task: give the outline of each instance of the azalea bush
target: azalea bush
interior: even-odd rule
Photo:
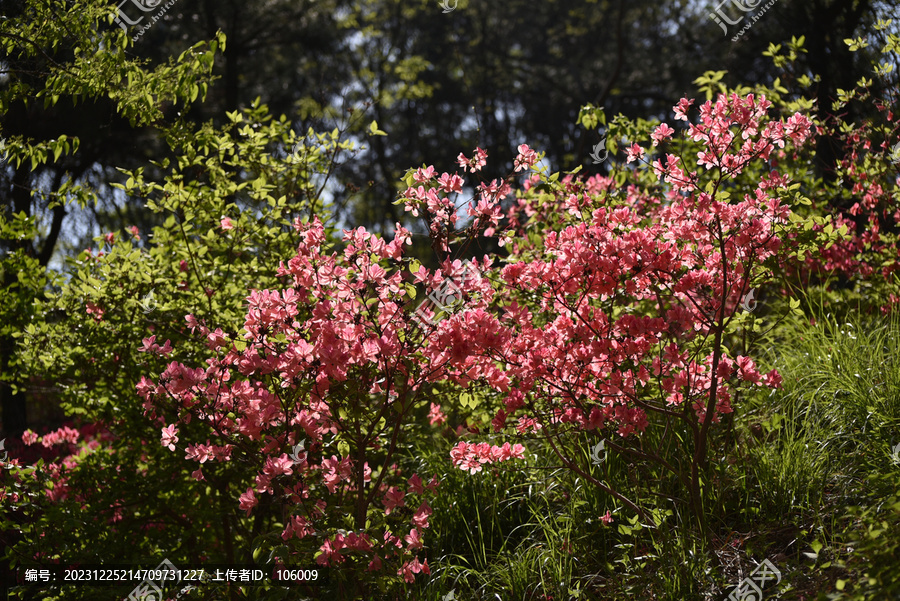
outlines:
[[[722,189],[748,165],[809,136],[809,122],[799,114],[768,122],[765,98],[729,96],[701,106],[699,123],[688,128],[704,165],[714,171],[704,190],[699,174],[671,153],[648,168],[663,184],[612,201],[613,179],[530,178],[505,225],[501,199],[511,194],[515,173],[533,168],[538,155],[524,144],[508,180],[480,184],[477,200],[469,204],[466,229],[457,228],[458,214],[449,196],[462,194],[465,174],[437,174],[430,166],[412,171],[403,201],[410,213],[424,216],[442,266],[432,271],[402,256],[411,234],[398,223],[390,243],[361,229],[345,232],[338,249],[318,218],[294,217],[284,240],[297,241],[296,255],[278,263],[268,288],[250,288],[241,322],[225,318],[241,288],[230,274],[259,278],[263,272],[236,268],[236,244],[249,245],[249,214],[229,211],[205,183],[183,190],[178,172],[163,186],[134,175],[127,185],[151,198],[153,208],[179,210],[155,233],[151,254],[186,276],[156,302],[166,321],[148,324],[143,339],[118,353],[84,357],[109,397],[81,410],[117,433],[111,450],[53,468],[37,483],[51,503],[109,504],[107,521],[129,523],[148,519],[160,532],[146,541],[150,556],[165,548],[165,535],[181,522],[221,520],[221,531],[187,539],[179,529],[168,556],[242,558],[333,567],[336,590],[355,595],[371,583],[385,592],[430,571],[423,549],[437,480],[401,467],[416,422],[430,406],[433,423],[441,420],[439,409],[419,394],[430,383],[448,382],[460,390],[482,388],[502,400],[490,426],[516,440],[457,442],[447,460],[474,474],[490,463],[523,464],[529,437],[545,439],[564,464],[638,514],[645,514],[620,485],[612,486],[562,449],[569,439],[592,432],[613,451],[663,463],[690,492],[695,518],[702,522],[701,483],[710,428],[731,409],[732,390],[739,383],[778,386],[777,372],[762,376],[749,356],[729,356],[723,342],[743,296],[776,266],[789,211],[777,194],[778,184],[763,183],[741,202],[731,204]],[[136,275],[126,262],[141,262],[143,253],[108,236],[109,253],[88,253],[79,274],[57,300],[72,304],[85,294],[82,316],[98,352],[112,332],[141,328],[121,311],[148,302],[121,284]],[[107,500],[91,487],[112,467],[121,486],[164,469],[179,484],[165,493],[147,487],[163,501],[129,511],[131,495],[118,487]],[[650,423],[681,422],[691,438],[685,462],[671,465],[658,450],[640,443]],[[123,381],[101,376],[100,364],[121,362],[124,355],[144,372],[133,385],[143,404],[128,403],[125,429],[112,419],[121,410]],[[464,264],[450,253],[482,233],[499,234],[511,251],[500,269],[487,257]],[[564,218],[559,228],[532,245],[522,228],[521,214],[543,210]],[[460,167],[476,174],[488,156],[479,148],[472,159],[459,156]],[[183,291],[197,301],[179,326],[177,295]],[[179,172],[206,156],[193,141]],[[226,171],[208,174],[218,188],[236,190]],[[665,143],[674,131],[662,124],[651,133],[655,143]],[[136,458],[138,472],[114,468],[126,455]],[[417,286],[439,304],[416,306]],[[192,498],[216,499],[207,507],[187,509]],[[641,159],[645,151],[636,143],[629,147],[630,159]],[[675,113],[687,121],[688,100],[683,100]],[[268,189],[254,188],[258,200],[272,199]],[[73,331],[47,326],[45,337]],[[261,149],[267,137],[260,135],[247,142]],[[260,265],[258,246],[249,265]]]
[[[833,224],[847,234],[833,245],[805,257],[798,284],[805,285],[836,282],[843,288],[853,290],[856,302],[865,310],[876,309],[884,313],[894,311],[900,300],[898,251],[900,247],[900,134],[897,118],[900,102],[897,92],[895,71],[887,66],[896,61],[900,40],[895,34],[887,34],[888,24],[881,22],[870,35],[844,41],[855,53],[869,45],[874,45],[884,62],[873,62],[872,78],[862,78],[853,89],[843,91],[829,108],[834,116],[822,124],[822,133],[831,137],[838,149],[838,158],[833,169],[811,196],[813,210],[831,215]],[[869,115],[862,121],[845,116],[858,106],[870,107]]]
[[[409,236],[400,225],[391,243],[360,230],[346,232],[343,252],[325,252],[326,233],[320,220],[295,224],[302,238],[297,254],[278,269],[289,287],[279,290],[256,290],[249,295],[247,317],[239,334],[214,330],[188,315],[188,325],[217,353],[200,368],[172,362],[155,383],[144,377],[137,387],[149,416],[163,426],[161,443],[172,451],[184,447],[186,458],[199,463],[194,477],[202,479],[202,463],[228,462],[255,473],[238,501],[249,517],[253,512],[275,513],[284,525],[278,540],[263,532],[254,542],[254,559],[263,552],[283,562],[339,567],[333,576],[354,587],[343,594],[362,594],[367,570],[384,583],[383,569],[411,583],[416,573],[429,573],[427,559],[419,560],[431,510],[426,498],[438,486],[416,473],[406,474],[394,463],[406,445],[406,429],[423,399],[416,394],[427,381],[441,377],[441,367],[421,360],[405,308],[407,292],[400,270],[387,271],[382,263],[400,260]],[[202,421],[199,440],[180,437],[178,427]],[[150,352],[165,354],[170,350],[148,340]]]
[[[0,524],[12,564],[131,561],[180,564],[261,562],[328,569],[330,583],[318,593],[333,598],[402,598],[427,584],[443,558],[430,554],[435,506],[462,515],[460,500],[441,498],[441,470],[474,479],[506,470],[505,483],[530,470],[557,470],[590,487],[604,506],[585,523],[626,538],[678,511],[680,527],[709,541],[722,467],[715,462],[732,451],[728,431],[745,398],[779,388],[783,380],[757,343],[762,327],[803,316],[791,289],[838,271],[874,307],[891,305],[896,288],[895,98],[878,98],[885,123],[848,128],[813,120],[810,103],[775,84],[768,89],[725,89],[717,73],[697,80],[706,101],[681,98],[669,123],[607,119],[601,110],[586,106],[579,120],[586,125],[605,124],[613,160],[605,174],[547,173],[537,151],[522,143],[505,179],[475,180],[491,158],[484,148],[457,157],[458,171],[441,173],[428,164],[408,171],[399,203],[413,223],[397,223],[388,236],[330,226],[326,190],[337,162],[355,150],[339,132],[299,135],[260,104],[229,115],[225,126],[192,128],[177,120],[162,127],[170,154],[147,168],[123,172],[121,191],[147,204],[160,225],[105,233],[70,262],[43,299],[29,303],[35,318],[20,329],[18,363],[33,379],[54,382],[71,423],[23,435],[1,475],[0,498],[9,506]],[[848,150],[835,185],[810,175],[812,137],[826,133],[843,137]],[[434,254],[428,268],[408,252],[415,235],[427,236]],[[241,598],[291,598],[287,588],[245,587]],[[239,595],[210,585],[192,593],[193,598],[219,599]],[[49,592],[46,598],[95,598],[88,588]],[[413,449],[440,449],[442,468],[419,459]],[[504,250],[477,258],[473,249],[487,237]],[[569,549],[569,526],[560,527],[559,543]]]
[[[694,517],[702,522],[701,480],[706,464],[710,428],[732,410],[733,392],[742,385],[779,386],[778,372],[760,374],[751,356],[730,355],[724,340],[735,326],[744,296],[770,279],[784,261],[784,241],[791,230],[789,182],[774,170],[739,198],[728,191],[747,166],[791,152],[811,136],[811,121],[798,112],[782,120],[769,118],[770,103],[764,97],[723,95],[700,106],[695,124],[688,115],[693,101],[683,98],[675,108],[675,117],[688,123],[682,147],[669,140],[675,130],[662,123],[651,132],[652,147],[667,143],[673,149],[651,163],[644,158],[648,150],[635,141],[627,149],[627,162],[643,160],[663,185],[650,190],[633,186],[617,200],[615,180],[597,176],[586,181],[533,177],[511,213],[510,230],[498,233],[511,252],[492,274],[496,281],[493,296],[476,286],[462,288],[463,305],[442,323],[429,341],[428,353],[435,361],[450,360],[449,377],[459,385],[488,388],[503,402],[490,423],[494,431],[548,441],[563,464],[643,516],[642,509],[592,471],[589,464],[560,450],[564,440],[589,431],[611,451],[658,462],[674,473],[689,492]],[[419,170],[414,179],[432,178],[408,192],[407,209],[424,212],[441,248],[448,249],[444,232],[453,230],[455,217],[445,194],[458,192],[457,175]],[[500,222],[500,199],[509,192],[509,182],[481,183],[478,196],[469,204],[470,228],[495,229]],[[658,450],[640,442],[652,419],[662,429],[682,423],[686,456],[673,466]],[[462,442],[451,456],[464,470],[505,455]],[[473,159],[460,158],[460,165],[475,173],[483,166],[487,154],[479,148]],[[522,145],[515,171],[534,165],[534,152]],[[555,215],[550,231],[542,230],[533,243],[526,228],[544,228],[541,216]]]
[[[150,232],[135,227],[98,236],[95,247],[84,250],[68,264],[69,279],[59,282],[34,309],[38,318],[18,332],[21,368],[37,382],[51,382],[71,420],[61,439],[51,431],[25,432],[23,448],[16,455],[17,469],[2,472],[4,501],[11,501],[2,526],[14,564],[65,561],[108,565],[112,560],[158,564],[164,557],[181,564],[214,561],[235,563],[252,561],[251,542],[265,524],[260,520],[241,522],[238,498],[245,491],[230,464],[207,466],[201,481],[180,468],[185,465],[184,452],[176,458],[161,442],[161,426],[146,417],[135,391],[143,376],[162,373],[172,360],[193,361],[208,351],[205,341],[193,338],[184,315],[216,319],[220,326],[235,331],[245,319],[242,304],[251,287],[277,283],[278,262],[295,251],[299,237],[292,225],[299,217],[322,212],[322,185],[338,157],[353,151],[338,133],[297,137],[286,120],[273,120],[261,104],[233,115],[229,124],[219,130],[207,126],[196,132],[178,122],[167,129],[175,160],[160,161],[163,182],[146,176],[143,169],[126,175],[123,186],[132,197],[143,198],[161,223]],[[93,596],[93,590],[68,590],[64,597]],[[122,536],[122,532],[141,532],[138,542]],[[51,545],[39,532],[54,532]]]

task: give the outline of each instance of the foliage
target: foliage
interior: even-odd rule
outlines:
[[[168,130],[173,158],[160,160],[158,167],[168,173],[162,183],[146,179],[141,169],[129,174],[123,188],[161,215],[162,225],[147,233],[134,228],[123,233],[111,232],[97,238],[99,249],[87,249],[69,265],[69,277],[36,306],[36,314],[58,316],[27,325],[19,335],[27,370],[55,382],[67,412],[84,426],[29,439],[55,451],[46,463],[11,476],[13,506],[2,530],[24,532],[23,546],[10,544],[9,553],[18,562],[35,560],[30,533],[58,529],[59,548],[41,552],[47,558],[103,563],[159,557],[182,562],[252,560],[251,544],[265,523],[238,518],[239,480],[232,465],[207,465],[200,480],[177,468],[183,464],[160,445],[160,427],[145,417],[134,389],[148,370],[164,371],[167,359],[194,360],[208,351],[204,340],[193,340],[183,316],[220,320],[223,327],[237,329],[246,315],[241,303],[250,288],[276,284],[277,262],[295,248],[299,238],[291,224],[323,210],[322,193],[337,157],[352,148],[336,132],[297,139],[286,120],[273,121],[263,105],[232,115],[232,125],[219,131],[207,126],[196,132],[179,123]],[[121,529],[146,533],[138,545],[113,535]],[[177,348],[161,352],[157,340],[174,340]],[[64,598],[96,593],[68,590]]]
[[[849,323],[850,301],[862,299],[856,313],[892,314],[897,252],[894,97],[877,98],[884,121],[856,126],[810,116],[809,78],[776,79],[769,86],[728,88],[723,72],[708,72],[695,82],[706,103],[681,98],[672,123],[607,116],[601,106],[585,105],[578,120],[588,130],[605,124],[611,160],[608,174],[549,173],[536,150],[519,143],[505,170],[482,148],[457,156],[455,173],[426,165],[406,171],[389,239],[360,228],[337,233],[327,224],[339,211],[331,202],[335,174],[356,147],[345,138],[366,130],[375,145],[391,131],[387,120],[363,121],[357,110],[346,128],[297,136],[288,117],[273,118],[263,102],[227,114],[220,127],[162,116],[161,102],[196,102],[217,47],[150,75],[134,62],[120,79],[82,81],[87,69],[74,51],[70,70],[46,78],[47,94],[106,96],[125,119],[157,129],[168,145],[147,167],[122,168],[117,193],[139,201],[158,216],[158,227],[107,232],[66,264],[64,278],[50,279],[27,247],[38,230],[28,211],[2,217],[0,231],[13,250],[2,257],[5,309],[13,318],[0,334],[20,341],[19,354],[2,369],[52,382],[72,422],[50,432],[25,432],[2,474],[0,529],[11,565],[64,561],[100,564],[166,558],[177,564],[267,562],[332,568],[330,584],[316,593],[329,598],[447,598],[458,589],[474,598],[625,597],[701,599],[739,582],[750,559],[782,555],[786,592],[804,595],[817,586],[861,598],[896,589],[896,578],[880,567],[898,551],[885,535],[897,523],[896,473],[884,457],[897,423],[896,324]],[[427,98],[427,61],[407,57],[387,71],[405,84],[380,88],[376,110]],[[55,155],[83,152],[72,138],[51,143],[12,139],[9,151],[18,171],[31,176]],[[813,135],[825,133],[846,143],[836,182],[811,170]],[[95,41],[87,20],[75,28],[105,74],[128,41],[116,30]],[[406,254],[414,235],[400,223],[400,209],[421,221],[435,255],[432,269]],[[786,70],[803,55],[803,38],[768,52]],[[72,179],[54,188],[90,204],[99,190]],[[245,587],[242,598],[275,599],[297,595],[279,587]],[[96,598],[88,588],[55,588],[45,598]],[[464,263],[476,245],[492,241],[505,249]],[[196,594],[211,600],[239,595],[207,584]],[[840,101],[868,100],[868,81]],[[15,82],[15,102],[25,102],[25,83]],[[787,533],[764,522],[784,516]]]
[[[440,326],[429,347],[433,357],[452,356],[453,378],[462,385],[479,384],[489,387],[504,400],[491,424],[496,432],[506,428],[508,419],[519,414],[517,434],[542,438],[553,447],[576,430],[596,430],[613,451],[660,462],[690,491],[693,516],[702,522],[701,471],[706,469],[708,429],[724,414],[732,412],[730,387],[740,381],[777,386],[781,380],[775,371],[762,378],[749,356],[730,357],[723,343],[744,296],[779,265],[777,256],[790,223],[782,197],[790,194],[790,183],[773,172],[740,202],[730,202],[732,182],[753,162],[766,159],[788,140],[799,146],[810,134],[810,122],[797,113],[785,121],[766,122],[767,100],[724,95],[700,107],[700,122],[686,132],[700,150],[680,148],[681,157],[698,156],[696,163],[669,153],[651,166],[665,188],[643,193],[634,185],[620,202],[614,199],[615,180],[598,176],[583,184],[557,175],[535,180],[515,211],[531,216],[528,224],[514,218],[518,230],[500,236],[512,249],[504,267],[493,274],[496,290],[466,281],[461,293],[472,301]],[[421,185],[408,191],[407,210],[424,212],[438,247],[449,251],[447,235],[456,225],[452,203],[441,193],[458,193],[464,185],[457,174],[436,175],[431,167],[418,170],[413,177]],[[672,465],[653,448],[627,442],[629,435],[646,431],[652,413],[659,416],[660,427],[690,437],[684,449],[692,458]],[[498,199],[508,194],[508,183],[496,181],[481,184],[478,200],[469,204],[470,230],[493,228],[499,223]],[[587,472],[588,467],[556,451],[563,464],[643,516],[645,512],[626,497]],[[459,445],[453,462],[471,471],[490,458]],[[460,155],[459,164],[475,173],[484,165],[487,156],[479,149],[472,160]],[[537,156],[523,144],[516,162],[516,172],[535,164]],[[675,131],[663,123],[652,132],[653,145],[663,144]],[[538,233],[539,246],[523,230],[554,218],[550,230]],[[628,149],[629,162],[642,158],[646,151],[635,142]],[[676,105],[676,117],[688,121],[689,99]],[[699,165],[712,172],[706,182],[692,169]],[[442,282],[439,272],[430,281],[435,288]],[[616,431],[621,442],[611,442]],[[675,441],[661,440],[663,448]]]

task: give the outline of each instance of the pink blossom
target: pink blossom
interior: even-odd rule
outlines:
[[[329,459],[323,459],[322,464],[323,476],[326,486],[332,494],[337,490],[337,486],[340,481],[349,481],[351,470],[350,458],[345,458],[338,460],[337,456],[333,456]]]
[[[491,422],[494,432],[499,432],[505,427],[507,416],[506,412],[502,409],[499,409],[497,413]]]
[[[424,500],[415,512],[411,522],[418,528],[425,529],[429,527],[428,518],[432,515],[433,511],[431,507]]]
[[[77,443],[79,436],[79,432],[67,426],[66,426],[44,435],[41,440],[41,444],[46,448],[50,448],[55,445],[64,443],[75,444]]]
[[[214,455],[211,447],[207,444],[195,444],[187,447],[186,452],[186,459],[193,459],[198,461],[202,464],[209,460],[213,459]]]
[[[429,413],[428,415],[430,424],[433,425],[440,425],[446,422],[446,416],[439,405],[435,403],[431,403]]]
[[[282,475],[290,475],[294,472],[292,471],[293,461],[284,453],[277,458],[267,457],[263,471],[266,475],[272,478]]]
[[[626,163],[630,163],[642,159],[645,154],[645,150],[641,146],[636,143],[632,143],[631,147],[628,147],[627,152]]]
[[[316,533],[315,532],[310,522],[304,517],[295,515],[290,518],[287,525],[283,530],[282,535],[282,539],[286,541],[293,537],[300,539]]]
[[[663,141],[669,138],[673,134],[675,130],[670,127],[666,124],[662,123],[651,133],[651,137],[653,141],[653,146],[655,147]]]
[[[171,452],[176,450],[175,444],[179,441],[176,425],[172,424],[162,429],[161,445],[168,448]]]
[[[101,322],[105,311],[103,308],[96,304],[92,302],[86,302],[86,311],[88,315],[92,315],[97,322]]]
[[[516,173],[517,172],[531,168],[537,161],[537,153],[526,144],[522,144],[517,147],[518,153],[514,163]]]
[[[403,577],[404,581],[411,583],[415,582],[415,578],[414,574],[423,573],[430,574],[430,570],[427,565],[427,561],[423,564],[419,562],[418,558],[414,558],[410,561],[404,563],[398,571],[398,575]]]
[[[695,103],[693,99],[689,100],[685,98],[681,98],[678,102],[673,108],[675,115],[678,120],[688,121],[687,112],[692,104]]]
[[[423,183],[428,181],[434,178],[435,170],[433,166],[429,166],[425,168],[420,168],[416,170],[413,176],[415,181],[418,183]]]
[[[409,534],[404,537],[404,540],[407,544],[407,548],[411,551],[415,551],[423,548],[423,542],[420,537],[417,529],[415,528],[410,530]]]
[[[418,474],[413,474],[408,480],[407,482],[410,487],[410,491],[414,494],[423,494],[425,489],[421,480]]]
[[[482,148],[476,148],[474,157],[472,159],[468,159],[461,153],[458,155],[457,160],[458,164],[465,169],[466,168],[473,173],[479,171],[486,165],[487,154]]]
[[[404,499],[405,493],[394,487],[390,487],[388,491],[384,496],[383,501],[385,509],[385,515],[389,515],[396,508],[405,506]]]
[[[316,559],[316,561],[319,565],[328,566],[341,563],[345,560],[339,551],[343,548],[343,542],[337,539],[333,540],[326,540],[320,547],[321,554]]]
[[[248,488],[246,492],[240,495],[240,509],[247,511],[247,516],[249,516],[253,507],[255,507],[258,503],[257,499],[252,488]]]
[[[173,350],[170,340],[167,339],[164,345],[160,346],[155,342],[156,336],[154,335],[147,338],[142,339],[142,344],[138,349],[139,352],[149,352],[163,356],[170,354]]]
[[[520,434],[528,433],[526,432],[539,430],[542,428],[541,424],[531,417],[525,416],[521,416],[518,421],[517,430]]]
[[[738,356],[736,362],[739,368],[739,377],[743,380],[755,383],[759,383],[761,377],[754,363],[751,358],[743,356]]]
[[[775,368],[764,376],[763,380],[766,386],[773,388],[781,388],[782,384],[782,377]]]
[[[461,193],[464,182],[464,180],[456,174],[442,173],[438,180],[438,184],[441,190],[446,193]]]
[[[523,459],[525,448],[520,443],[512,446],[507,442],[502,447],[481,443],[474,445],[463,442],[459,442],[450,452],[452,463],[457,467],[473,474],[482,471],[482,464],[515,459]]]

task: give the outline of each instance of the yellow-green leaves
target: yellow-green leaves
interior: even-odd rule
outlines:
[[[843,40],[850,50],[854,52],[869,45],[868,41],[861,36],[856,38],[846,38]]]
[[[698,90],[704,93],[707,100],[712,100],[718,93],[727,93],[727,86],[721,81],[728,71],[707,71],[701,76],[695,79],[693,83],[698,86]]]
[[[605,113],[602,107],[595,107],[590,104],[581,107],[576,123],[581,125],[586,129],[590,131],[596,130],[601,124],[604,125],[607,123]]]

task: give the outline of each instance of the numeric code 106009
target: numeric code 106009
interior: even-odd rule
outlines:
[[[306,584],[317,583],[320,579],[320,569],[310,569],[304,568],[300,569],[292,568],[277,568],[274,572],[274,579],[276,582],[289,583],[295,583]]]

